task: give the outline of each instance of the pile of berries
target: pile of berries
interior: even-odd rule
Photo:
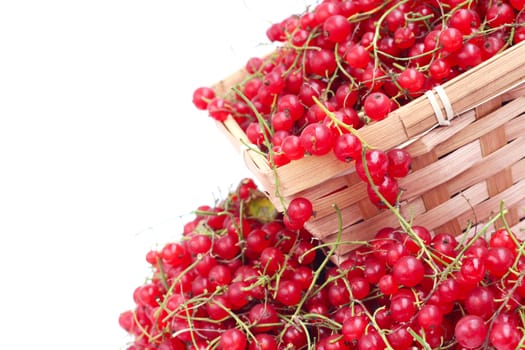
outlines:
[[[146,253],[146,261],[152,266],[152,276],[133,292],[134,308],[120,313],[119,324],[133,338],[126,350],[196,350],[207,349],[240,350],[314,349],[318,350],[389,349],[482,349],[513,350],[525,348],[525,244],[508,229],[500,229],[489,235],[485,228],[461,241],[446,233],[433,234],[421,226],[408,226],[403,230],[386,227],[370,235],[371,239],[352,251],[342,263],[335,265],[330,259],[337,245],[324,245],[313,239],[300,223],[308,220],[312,213],[307,201],[301,200],[290,204],[285,215],[278,213],[250,179],[245,179],[221,202],[213,206],[202,205],[195,212],[196,216],[185,225],[182,239]]]
[[[325,0],[301,14],[293,15],[269,27],[266,34],[269,40],[277,45],[275,52],[267,57],[251,57],[246,64],[247,77],[224,96],[219,96],[209,87],[199,87],[194,91],[193,102],[198,109],[206,110],[212,118],[223,122],[230,114],[245,132],[250,142],[267,156],[272,165],[279,167],[308,155],[318,156],[332,152],[343,162],[360,161],[364,153],[373,148],[360,138],[357,131],[368,123],[386,118],[390,112],[414,99],[433,87],[447,81],[507,48],[525,39],[525,0],[428,0]],[[384,197],[396,197],[389,194],[398,189],[395,175],[385,178],[380,174],[374,182],[378,186],[387,188]],[[410,163],[409,156],[404,153],[402,162]],[[389,167],[385,160],[381,167]]]

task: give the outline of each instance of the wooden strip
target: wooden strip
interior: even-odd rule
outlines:
[[[521,200],[515,205],[515,207],[517,212],[520,218],[520,222],[515,225],[511,227],[512,232],[514,232],[519,239],[525,240],[525,198]]]
[[[504,102],[513,100],[519,97],[524,96],[525,96],[525,83],[523,83],[502,95],[502,99]]]
[[[522,153],[525,148],[525,136],[514,141],[504,148],[500,149],[486,158],[480,163],[459,175],[459,177],[455,178],[448,184],[450,193],[455,194],[474,185],[483,186],[478,183],[483,181],[487,176],[501,168],[511,166],[513,180],[516,182],[525,178],[525,159],[515,162],[523,157]],[[412,201],[401,206],[401,210],[404,217],[408,219],[422,215],[426,210],[421,198],[417,198]],[[317,222],[313,223],[317,228],[320,233],[320,237],[324,238],[333,235],[337,232],[337,228],[332,217],[326,217]],[[362,218],[357,207],[353,206],[342,210],[348,217],[345,221],[345,227],[347,222],[352,225]],[[465,222],[458,224],[463,227],[451,232],[458,232],[465,227]],[[447,217],[455,217],[453,208]],[[346,230],[345,234],[356,229],[352,227]],[[369,221],[360,225],[363,230]],[[378,216],[375,220],[379,223],[382,219]],[[432,229],[443,229],[439,225]],[[445,226],[447,220],[441,220]],[[383,212],[379,215],[385,215]],[[428,218],[424,220],[432,220]]]
[[[428,188],[427,190],[421,191],[421,198],[426,209],[429,210],[436,207],[449,200],[450,196],[448,189],[444,182],[434,186],[431,180],[422,183],[424,186],[433,186]],[[413,164],[417,174],[419,171],[423,172],[429,169],[426,167],[431,167],[438,162],[438,154],[433,150],[425,154],[415,158]],[[402,184],[399,186],[407,191],[403,194],[407,196],[413,193]]]
[[[411,222],[417,215],[421,215],[423,213],[427,211],[427,209],[423,200],[421,197],[419,197],[407,202],[403,203],[399,208],[402,215],[407,221]]]
[[[511,169],[512,173],[512,177],[514,182],[520,181],[521,179],[525,178],[525,159],[521,159],[521,160],[513,165]]]
[[[513,140],[520,136],[525,134],[525,114],[513,119],[507,123],[506,122],[505,129],[505,130],[507,141]]]
[[[407,175],[406,177],[399,180],[400,187],[406,189],[401,199],[407,199],[426,194],[432,189],[440,185],[445,183],[454,177],[457,176],[481,160],[482,157],[478,140],[475,141],[440,159],[435,155],[428,154],[428,157],[432,157],[428,165]],[[445,198],[449,198],[448,190],[445,190]],[[431,208],[435,205],[429,204],[426,208]],[[418,157],[416,161],[422,157]]]
[[[339,229],[339,224],[335,210],[336,209],[332,209],[333,211],[332,215],[323,217],[319,219],[310,220],[305,224],[305,228],[314,236],[322,240],[329,235],[337,233]],[[356,204],[351,206],[340,209],[342,220],[342,228],[345,228],[358,222],[362,219],[359,209]]]
[[[344,188],[349,186],[346,175],[342,175],[327,180],[321,184],[309,188],[295,194],[299,197],[305,197],[309,198],[314,201],[327,196]]]
[[[455,177],[448,182],[448,190],[453,195],[468,187],[485,180],[488,177],[492,176],[502,169],[507,168],[521,159],[525,156],[525,137],[520,137],[486,157],[485,157],[479,162],[464,172]]]
[[[323,156],[307,156],[297,161],[294,161],[279,168],[277,172],[280,186],[281,195],[285,196],[289,196],[322,183],[332,177],[339,176],[348,170],[349,164],[341,161],[334,156],[332,151],[328,154]],[[265,176],[273,176],[273,174],[265,174]]]
[[[322,198],[316,199],[312,202],[316,212],[316,216],[320,218],[328,215],[332,215],[334,210],[332,205],[336,204],[340,208],[344,208],[356,203],[364,199],[368,199],[366,192],[366,184],[360,183],[352,186],[343,188],[335,192],[333,192],[329,195]]]
[[[503,147],[506,143],[506,136],[504,126],[500,126],[492,130],[488,133],[480,137],[480,141],[482,152],[484,156],[488,155]],[[498,168],[501,170],[486,179],[487,187],[490,196],[493,197],[511,186],[512,186],[512,175],[509,168]],[[514,210],[509,210],[509,214],[507,217],[508,222],[512,225],[516,224],[519,220]],[[495,227],[503,225],[503,222],[500,220],[495,223]],[[484,104],[484,106],[489,105],[487,108],[491,108],[495,105],[493,104]],[[485,109],[480,112],[485,112]]]
[[[525,112],[525,97],[521,97],[503,106],[497,110],[472,124],[469,127],[462,130],[443,143],[436,147],[436,152],[440,155],[446,154],[460,147],[465,144],[477,139],[499,126],[504,124],[517,116]]]
[[[479,119],[493,112],[502,106],[502,96],[496,96],[474,108],[475,113],[477,118]]]
[[[504,191],[489,197],[482,202],[473,205],[473,210],[464,213],[457,218],[463,226],[467,226],[468,222],[482,222],[495,215],[499,210],[501,201],[503,202],[505,207],[508,208],[512,207],[524,199],[523,195],[525,192],[525,181],[523,180],[518,182]],[[502,226],[501,223],[494,226],[498,227]],[[510,225],[515,225],[518,221]]]
[[[449,126],[438,127],[409,145],[405,149],[410,153],[412,157],[417,157],[434,149],[438,145],[450,139],[452,136],[470,126],[476,119],[474,111],[469,111],[451,121],[451,125]]]
[[[371,147],[386,150],[396,147],[410,140],[411,137],[408,136],[406,132],[405,127],[398,115],[393,115],[391,114],[384,120],[370,124],[359,129],[359,134]]]
[[[364,219],[366,220],[373,217],[377,216],[381,211],[376,205],[372,203],[368,197],[366,197],[359,201],[358,204],[359,209]]]
[[[479,183],[467,189],[460,194],[453,197],[449,200],[434,208],[414,218],[414,223],[417,225],[421,225],[431,230],[433,230],[444,224],[450,220],[450,218],[455,218],[472,209],[472,207],[485,200],[489,197],[484,183]],[[461,230],[448,233],[456,235],[462,232]]]

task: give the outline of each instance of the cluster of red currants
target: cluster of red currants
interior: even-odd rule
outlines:
[[[133,292],[134,308],[120,313],[119,324],[133,339],[127,350],[195,350],[208,349],[241,350],[314,349],[318,350],[435,349],[480,349],[513,350],[525,348],[525,249],[525,244],[508,229],[499,229],[488,236],[484,228],[474,236],[460,240],[446,233],[432,234],[423,226],[408,226],[405,231],[387,227],[372,235],[370,240],[349,253],[342,263],[335,265],[331,259],[337,245],[320,245],[304,228],[294,227],[307,220],[312,213],[308,202],[300,199],[291,203],[287,210],[288,221],[272,207],[251,179],[245,179],[221,203],[199,207],[194,218],[185,225],[182,239],[148,252],[145,258],[152,268],[152,276]]]
[[[147,253],[146,260],[152,266],[153,274],[146,283],[135,289],[133,296],[136,307],[119,315],[120,326],[134,338],[127,350],[151,350],[222,349],[227,350],[254,349],[301,348],[314,339],[310,334],[316,327],[305,313],[316,313],[312,305],[323,287],[323,266],[330,264],[310,234],[302,228],[291,228],[251,179],[244,179],[226,199],[214,206],[203,205],[196,210],[195,218],[185,224],[182,241],[168,243],[158,250],[152,250]],[[289,205],[289,217],[296,226],[309,219],[312,213],[307,201],[299,200]]]
[[[429,1],[411,0],[325,0],[301,14],[293,15],[269,27],[266,34],[269,40],[277,44],[275,52],[266,58],[252,57],[245,65],[248,76],[225,96],[216,96],[215,91],[208,87],[199,87],[194,91],[193,100],[196,107],[207,111],[212,118],[223,122],[230,114],[245,132],[250,142],[268,155],[269,160],[278,167],[308,155],[323,155],[332,151],[342,161],[359,161],[370,146],[358,137],[358,129],[370,122],[382,120],[393,110],[409,102],[433,87],[447,81],[493,56],[504,49],[525,39],[525,0],[433,0]],[[389,194],[397,187],[391,176],[382,187],[390,187]]]
[[[525,348],[525,280],[525,244],[509,229],[496,230],[486,237],[487,232],[481,231],[472,237],[459,240],[447,233],[432,234],[423,226],[412,226],[406,232],[387,228],[381,229],[370,242],[354,251],[334,272],[335,279],[330,282],[340,284],[340,292],[336,295],[343,307],[350,305],[352,311],[341,323],[339,348],[326,345],[324,349],[466,349],[480,349],[513,350]]]

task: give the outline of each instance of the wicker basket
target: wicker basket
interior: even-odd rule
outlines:
[[[478,66],[442,85],[445,95],[441,97],[430,91],[440,103],[436,111],[428,96],[424,95],[394,111],[385,119],[359,129],[360,136],[369,144],[384,150],[399,147],[407,149],[413,157],[413,171],[399,182],[403,191],[399,210],[407,218],[434,231],[446,231],[455,235],[464,231],[470,223],[483,223],[497,210],[502,199],[509,210],[508,221],[516,226],[525,215],[525,71],[525,42],[508,49]],[[230,118],[218,126],[241,153],[246,164],[274,204],[281,211],[292,198],[300,196],[311,199],[316,216],[307,222],[306,227],[312,234],[325,242],[334,242],[340,229],[334,204],[339,208],[343,220],[342,241],[361,241],[369,239],[379,229],[386,226],[397,227],[399,222],[389,210],[379,210],[368,200],[365,184],[359,180],[352,166],[338,160],[331,154],[323,156],[308,156],[278,168],[272,168],[264,156],[246,147],[247,137],[234,120]],[[247,75],[242,69],[213,87],[219,93],[224,93],[237,84]],[[449,126],[440,126],[436,114],[445,113],[446,107],[452,108],[454,117]],[[341,244],[336,252],[340,258],[355,247],[351,244]],[[443,97],[447,97],[450,104],[446,106]]]

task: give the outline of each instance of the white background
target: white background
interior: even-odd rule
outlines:
[[[159,1],[113,0],[67,1],[0,1],[0,349],[123,349],[128,339],[117,323],[119,313],[133,306],[132,290],[143,282],[149,273],[144,257],[148,250],[178,237],[185,219],[179,218],[202,204],[213,204],[215,199],[249,174],[235,150],[219,132],[206,113],[196,110],[191,103],[192,90],[202,85],[210,85],[240,68],[250,56],[269,51],[264,34],[270,23],[304,10],[308,2],[304,0]]]

